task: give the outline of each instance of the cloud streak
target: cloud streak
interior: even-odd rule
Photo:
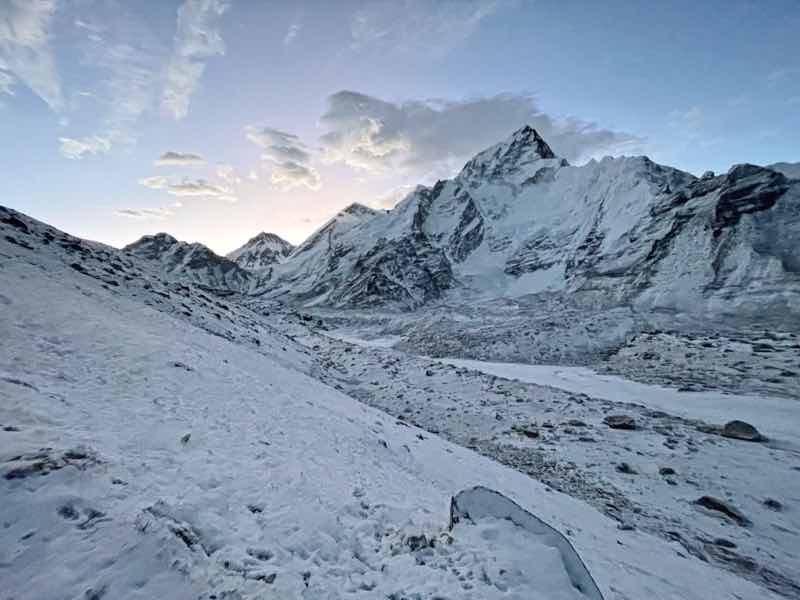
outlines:
[[[81,98],[91,98],[100,108],[101,120],[93,134],[75,139],[86,147],[83,152],[73,144],[65,148],[62,140],[62,155],[78,160],[84,156],[110,151],[113,145],[134,143],[138,136],[136,127],[142,115],[154,107],[161,66],[166,49],[154,36],[150,28],[136,14],[112,0],[102,3],[83,4],[73,22],[83,65],[98,72],[91,89],[78,92],[72,98],[74,104]]]
[[[61,154],[65,157],[72,160],[79,160],[88,155],[99,155],[107,153],[111,148],[112,144],[109,138],[98,135],[94,135],[81,138],[73,138],[63,137],[59,138]]]
[[[236,202],[237,198],[233,190],[227,186],[215,184],[201,178],[197,179],[185,178],[176,183],[166,176],[157,175],[139,179],[139,184],[152,189],[165,191],[169,194],[180,197],[199,197],[217,199],[228,202]]]
[[[172,151],[165,152],[154,162],[155,166],[201,166],[207,163],[200,155],[190,153],[184,153]]]
[[[426,55],[443,55],[470,37],[484,19],[490,16],[503,6],[514,2],[500,0],[380,0],[367,3],[352,16],[351,23],[351,47],[355,50],[377,49],[394,53],[418,53]]]
[[[125,208],[116,210],[115,213],[119,216],[139,220],[157,220],[162,221],[175,214],[169,207],[158,207],[156,208],[147,208],[135,209]]]
[[[187,0],[179,7],[173,53],[165,72],[165,82],[161,102],[163,110],[177,119],[183,119],[188,113],[191,96],[197,88],[205,70],[205,59],[225,53],[225,46],[219,30],[219,23],[223,14],[227,11],[230,5],[227,0]]]
[[[251,126],[245,127],[245,136],[249,140],[262,148],[262,160],[272,165],[271,182],[281,190],[286,191],[302,186],[314,191],[321,189],[321,180],[318,172],[311,164],[311,154],[297,136],[268,126]]]
[[[57,7],[57,0],[4,0],[0,5],[0,77],[0,90],[9,91],[12,80],[19,80],[38,96],[55,112],[62,111],[63,103],[60,81],[53,56],[49,46],[49,29]]]
[[[354,91],[342,91],[329,96],[327,109],[320,121],[327,131],[321,138],[325,160],[368,171],[380,171],[399,168],[418,174],[434,171],[450,170],[478,152],[504,138],[524,124],[528,124],[536,128],[557,154],[575,162],[636,147],[643,141],[632,135],[603,128],[593,123],[574,118],[557,118],[540,110],[533,96],[508,94],[460,101],[430,100],[413,100],[401,103],[394,103]]]

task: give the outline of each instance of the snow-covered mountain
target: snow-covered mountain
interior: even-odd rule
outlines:
[[[261,232],[249,240],[241,247],[226,255],[226,258],[234,262],[243,269],[251,272],[263,279],[269,279],[273,266],[277,263],[283,262],[295,247],[287,241],[272,233]]]
[[[253,272],[246,270],[234,261],[216,254],[203,244],[182,242],[165,233],[144,236],[135,242],[124,247],[123,250],[140,258],[159,264],[161,275],[166,279],[196,283],[223,292],[235,291],[242,292],[249,290],[256,278]]]
[[[645,157],[604,158],[576,168],[557,156],[531,127],[523,127],[503,142],[485,150],[470,160],[456,178],[416,189],[388,213],[362,209],[354,216],[344,211],[316,233],[276,269],[266,293],[305,303],[344,306],[397,305],[412,309],[439,298],[511,297],[540,292],[566,292],[597,305],[632,304],[640,307],[760,313],[769,310],[800,312],[800,271],[795,250],[800,239],[800,184],[771,169],[739,164],[723,175],[707,174],[702,178],[655,163]]]
[[[743,164],[718,177],[709,172],[700,178],[642,157],[606,158],[577,167],[558,157],[534,129],[526,125],[503,141],[475,155],[455,178],[416,188],[391,211],[378,211],[359,204],[349,205],[293,250],[287,242],[271,234],[260,234],[224,259],[201,245],[181,243],[164,234],[148,236],[125,249],[162,264],[163,275],[308,306],[354,307],[391,306],[412,309],[438,301],[461,302],[556,292],[593,307],[628,306],[699,313],[753,315],[800,313],[800,269],[796,249],[800,239],[800,180],[791,179],[793,164],[777,164],[769,168]]]

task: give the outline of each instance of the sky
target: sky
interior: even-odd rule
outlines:
[[[695,173],[726,171],[734,163],[800,162],[800,0],[788,0],[671,2],[518,0],[393,0],[289,2],[260,0],[0,0],[0,202],[76,235],[122,247],[145,234],[166,231],[182,240],[203,242],[219,253],[229,252],[260,231],[274,232],[297,244],[343,207],[355,202],[388,209],[415,186],[453,176],[470,157],[526,124],[534,125],[557,153],[576,165],[605,155],[646,154],[656,161]]]

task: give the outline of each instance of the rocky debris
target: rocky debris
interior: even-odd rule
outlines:
[[[609,427],[613,429],[624,430],[635,430],[637,427],[635,419],[631,415],[618,414],[616,415],[609,415],[604,418],[603,422]]]
[[[191,433],[187,433],[183,435],[180,440],[183,445],[184,443],[184,445],[188,443],[191,437]]]
[[[668,476],[675,475],[676,471],[671,467],[663,467],[659,468],[659,474],[663,476]]]
[[[706,495],[699,498],[694,503],[709,510],[716,511],[724,514],[730,518],[739,525],[745,527],[750,525],[751,521],[746,517],[737,509],[728,503],[715,497]]]
[[[771,498],[767,498],[763,501],[763,505],[773,511],[779,512],[783,510],[783,504],[779,501],[775,499]]]
[[[539,438],[540,436],[539,430],[535,426],[529,425],[513,425],[512,430],[519,434],[532,439]]]
[[[633,475],[638,473],[629,463],[625,462],[619,462],[615,468],[617,472],[625,474],[629,474]]]
[[[756,428],[750,424],[746,422],[738,420],[734,420],[725,424],[722,430],[721,435],[725,437],[747,441],[756,442],[764,441],[764,438]]]
[[[425,534],[421,534],[417,535],[411,535],[406,538],[406,544],[412,553],[422,549],[435,546],[435,542],[434,538],[428,539]]]
[[[44,476],[68,466],[73,466],[82,470],[99,462],[93,452],[83,448],[77,448],[69,449],[59,454],[51,448],[44,448],[40,451],[16,456],[7,461],[8,466],[3,475],[4,479],[9,480],[24,479],[35,475]]]

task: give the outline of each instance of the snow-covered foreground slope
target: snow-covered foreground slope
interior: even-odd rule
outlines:
[[[128,288],[104,282],[62,260],[62,244],[37,245],[31,220],[24,230],[5,212],[0,247],[0,487],[0,590],[13,599],[76,598],[578,598],[554,549],[506,522],[461,523],[446,535],[450,496],[475,484],[497,489],[569,536],[607,598],[772,598],[762,588],[674,551],[679,547],[638,531],[620,532],[612,521],[584,503],[551,490],[523,474],[395,420],[307,376],[303,349],[255,323],[261,342],[256,346],[233,335],[223,336],[180,313],[148,305]],[[199,311],[201,299],[191,293],[181,298],[186,310]],[[419,548],[419,533],[437,541]]]

